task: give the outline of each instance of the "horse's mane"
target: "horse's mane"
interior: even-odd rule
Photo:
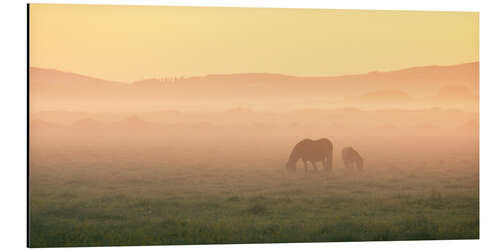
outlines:
[[[298,158],[298,151],[297,153],[298,149],[299,145],[300,145],[307,141],[311,141],[312,142],[313,140],[309,138],[307,138],[300,141],[300,142],[296,144],[292,150],[292,151],[289,157],[289,160],[292,160],[292,157],[294,157]]]

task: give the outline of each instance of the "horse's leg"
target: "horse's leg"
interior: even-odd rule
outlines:
[[[317,167],[316,162],[312,162],[312,164],[314,168],[315,172],[319,171],[318,170]]]
[[[308,165],[306,160],[303,160],[305,172],[307,173],[308,171],[308,166],[306,165]]]
[[[357,161],[356,164],[356,166],[358,170],[362,170],[361,165],[359,161]]]

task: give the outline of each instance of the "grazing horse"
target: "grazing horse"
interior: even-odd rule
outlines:
[[[287,169],[292,172],[296,172],[296,164],[299,159],[302,159],[306,173],[308,170],[307,166],[309,161],[313,166],[316,171],[317,169],[316,162],[321,161],[325,170],[330,171],[332,168],[332,158],[333,146],[330,140],[324,138],[317,140],[305,139],[296,144],[292,151],[292,152],[286,165]]]
[[[344,147],[342,151],[342,158],[347,169],[348,168],[352,168],[356,163],[356,167],[359,169],[357,170],[362,170],[363,168],[363,160],[359,153],[356,151],[351,147]]]

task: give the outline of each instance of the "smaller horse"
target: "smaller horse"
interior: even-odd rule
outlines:
[[[358,170],[362,170],[363,168],[363,160],[359,153],[356,151],[351,147],[347,147],[342,149],[342,158],[347,169],[348,168],[352,168],[355,163]]]
[[[324,138],[317,140],[305,139],[296,144],[292,151],[292,152],[286,165],[287,169],[291,172],[296,172],[296,164],[299,159],[302,159],[306,173],[308,170],[307,166],[308,162],[312,164],[315,170],[317,170],[316,162],[321,161],[325,170],[330,171],[332,168],[332,158],[333,146],[330,140]]]

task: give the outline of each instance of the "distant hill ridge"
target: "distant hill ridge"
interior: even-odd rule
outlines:
[[[385,72],[372,72],[363,74],[336,76],[292,76],[280,74],[264,73],[215,74],[183,78],[174,78],[146,79],[132,83],[112,81],[52,69],[30,68],[30,99],[32,107],[37,110],[65,109],[70,110],[91,111],[98,110],[102,111],[125,110],[135,112],[164,109],[190,109],[203,106],[208,109],[217,109],[239,105],[258,108],[269,107],[275,110],[292,108],[322,106],[365,105],[361,107],[381,105],[385,107],[399,107],[403,104],[416,108],[428,105],[469,109],[476,107],[471,103],[478,100],[479,84],[479,62],[447,66],[424,66]],[[429,103],[422,99],[438,95],[438,98]],[[423,102],[410,102],[410,99],[419,99]],[[346,97],[361,97],[357,99],[346,99]]]
[[[247,81],[295,81],[312,80],[321,82],[324,81],[340,81],[359,80],[365,78],[377,78],[379,79],[392,78],[396,80],[417,80],[420,78],[427,78],[430,76],[437,78],[455,78],[460,81],[463,80],[463,75],[474,77],[466,80],[475,80],[479,75],[479,62],[471,62],[462,64],[443,66],[422,66],[390,71],[376,71],[360,74],[352,74],[333,76],[297,76],[275,73],[244,73],[222,74],[210,74],[203,76],[199,76],[176,78],[165,78],[161,79],[155,78],[149,78],[132,82],[132,85],[145,85],[150,84],[155,86],[159,83],[180,82],[194,82],[206,80],[210,82],[214,80],[227,80],[244,82]],[[39,82],[64,83],[70,82],[73,84],[95,83],[120,85],[131,86],[125,82],[107,80],[76,73],[60,71],[60,70],[35,67],[30,67],[30,77],[32,81]],[[457,71],[463,73],[457,75]]]
[[[124,84],[124,83],[116,81],[105,80],[80,74],[70,72],[66,72],[54,69],[50,69],[34,67],[30,67],[30,80],[38,81],[43,82],[49,82],[54,84],[75,83],[83,84],[87,83],[90,84],[94,83],[107,84]]]

